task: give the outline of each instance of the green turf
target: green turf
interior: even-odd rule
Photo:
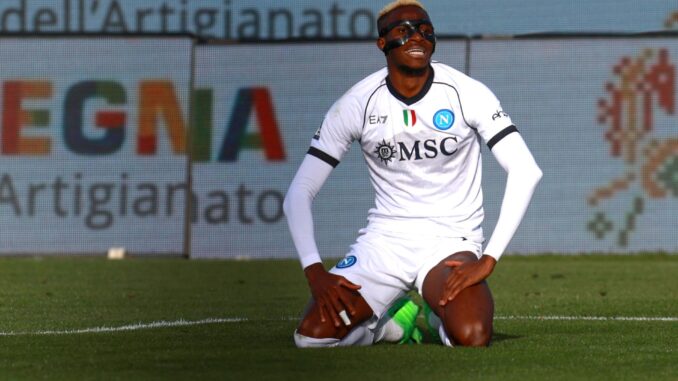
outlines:
[[[129,380],[177,379],[262,380],[482,380],[678,380],[678,321],[596,321],[526,320],[509,316],[527,317],[544,316],[678,317],[678,256],[637,256],[544,256],[503,258],[489,281],[496,301],[495,341],[489,349],[448,348],[429,342],[422,345],[377,345],[373,347],[301,350],[294,348],[291,336],[295,322],[309,295],[297,261],[188,261],[177,259],[133,259],[117,261],[89,258],[0,258],[0,334],[0,379],[23,379],[78,380],[84,379]],[[65,331],[96,327],[111,327],[158,321],[199,320],[208,318],[244,318],[239,322],[147,329],[127,332],[5,335],[11,332]]]

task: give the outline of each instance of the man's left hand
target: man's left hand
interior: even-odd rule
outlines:
[[[445,265],[453,269],[447,279],[439,305],[444,306],[451,301],[463,290],[468,287],[476,284],[487,278],[492,272],[497,261],[492,257],[488,255],[483,255],[479,260],[471,262],[465,262],[454,260],[449,260],[444,262]]]

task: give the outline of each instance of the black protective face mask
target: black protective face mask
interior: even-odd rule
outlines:
[[[435,33],[431,21],[427,19],[418,19],[416,20],[402,20],[388,25],[379,31],[379,36],[384,37],[394,28],[403,26],[406,27],[406,33],[405,35],[395,39],[387,41],[382,50],[386,56],[390,50],[405,45],[415,33],[419,33],[423,38],[429,41],[433,44],[433,51],[435,51],[436,39]]]

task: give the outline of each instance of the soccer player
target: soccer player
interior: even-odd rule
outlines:
[[[411,290],[418,290],[426,303],[427,321],[445,346],[487,346],[491,340],[494,308],[493,299],[486,281],[519,225],[542,173],[517,129],[492,92],[483,84],[444,64],[430,60],[437,44],[434,28],[422,4],[415,0],[398,0],[389,4],[379,13],[377,46],[386,57],[386,67],[361,80],[333,104],[311,142],[311,146],[289,188],[284,205],[290,231],[313,297],[294,335],[297,347],[317,347],[373,344],[380,341],[397,342],[420,341],[422,335],[414,326],[419,307],[404,297]],[[359,142],[375,192],[375,206],[368,212],[368,222],[344,259],[328,272],[324,268],[315,242],[311,209],[313,199],[354,141]],[[486,247],[481,226],[484,217],[481,188],[481,144],[486,144],[508,175],[499,219]]]

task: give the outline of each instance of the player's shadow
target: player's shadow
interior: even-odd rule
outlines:
[[[493,343],[505,341],[509,340],[520,339],[524,337],[525,336],[517,335],[504,334],[502,333],[494,332],[492,336],[492,341]]]
[[[509,340],[520,339],[524,337],[520,335],[513,335],[494,332],[492,336],[491,345],[500,342]],[[435,338],[427,331],[424,335],[422,343],[427,344],[438,344],[440,343],[439,339]]]

